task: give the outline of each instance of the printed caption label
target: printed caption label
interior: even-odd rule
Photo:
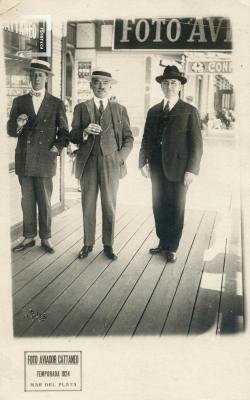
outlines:
[[[82,352],[78,351],[74,352],[70,351],[49,351],[45,352],[37,351],[24,352],[25,370],[25,391],[82,391]]]

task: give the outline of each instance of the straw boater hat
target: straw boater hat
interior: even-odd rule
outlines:
[[[178,68],[174,65],[168,65],[164,70],[163,75],[158,76],[155,78],[158,83],[160,83],[164,80],[169,79],[175,79],[179,80],[182,84],[184,84],[188,81],[187,80],[181,73]]]
[[[106,70],[97,68],[98,69],[93,70],[91,75],[89,79],[91,82],[91,80],[97,78],[95,79],[99,79],[101,78],[110,81],[110,83],[115,84],[118,82],[114,79],[112,77],[111,73]]]
[[[28,70],[37,70],[45,72],[51,75],[54,75],[51,70],[50,64],[49,62],[37,59],[32,59],[28,68]]]

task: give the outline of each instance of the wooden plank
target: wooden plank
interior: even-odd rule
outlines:
[[[53,336],[70,335],[79,335],[82,329],[92,315],[123,273],[138,250],[138,248],[152,229],[152,221],[147,217],[140,215],[140,219],[137,219],[137,223],[133,225],[133,229],[124,238],[122,247],[117,261],[109,264],[108,268],[106,268],[104,272],[93,284],[71,311],[53,333]]]
[[[45,323],[41,324],[34,324],[24,335],[50,335],[51,333],[70,312],[94,283],[104,272],[108,268],[112,262],[108,259],[102,253],[96,257],[90,265],[90,267],[84,270],[82,274],[71,284],[66,288],[46,310],[47,316]],[[137,228],[139,221],[145,217],[140,214],[136,216],[134,213],[130,220],[116,237],[115,244],[116,251],[119,252]],[[117,261],[112,264],[116,267]]]
[[[68,236],[75,230],[81,226],[82,226],[82,209],[80,204],[76,207],[72,207],[70,214],[66,210],[64,218],[62,214],[59,223],[57,220],[57,227],[58,229],[55,235],[53,235],[53,243],[57,251],[56,246],[63,240]],[[26,250],[26,251],[19,253],[12,253],[19,255],[18,259],[14,260],[12,258],[12,264],[13,276],[21,272],[28,266],[35,262],[43,255],[44,255],[44,251],[40,247],[40,241],[38,246]],[[97,208],[97,223],[101,223],[101,211],[100,204]],[[120,214],[124,214],[124,210],[119,207],[116,216],[118,219]]]
[[[241,237],[241,218],[240,211],[239,196],[236,191],[234,196],[231,212],[231,228],[228,236],[225,260],[225,266],[223,276],[223,283],[222,292],[217,331],[218,334],[226,334],[240,332],[244,331],[244,314],[243,291],[243,285],[242,260]]]
[[[70,249],[66,253],[62,259],[57,260],[54,268],[57,274],[54,273],[54,277],[51,273],[46,272],[31,283],[32,290],[34,288],[34,294],[23,307],[15,316],[14,324],[15,330],[20,335],[33,324],[31,321],[26,319],[25,322],[23,317],[29,309],[35,310],[43,313],[60,295],[69,286],[77,279],[79,279],[80,275],[90,266],[93,270],[93,262],[103,250],[102,240],[100,235],[96,242],[93,252],[85,259],[79,260],[76,256],[79,250],[79,244],[78,242]],[[120,218],[116,228],[117,234],[127,226],[129,220],[136,214],[126,213],[126,218]],[[99,232],[101,235],[101,228],[99,228]],[[97,272],[100,273],[100,267]]]
[[[194,311],[189,331],[189,334],[201,334],[209,331],[216,334],[218,316],[221,293],[222,279],[224,266],[227,235],[229,210],[222,215],[218,213],[216,217],[216,222],[213,230],[211,244],[204,256],[205,260],[205,263]]]
[[[166,259],[163,255],[157,255],[151,259],[143,273],[140,279],[121,310],[108,331],[106,336],[118,335],[127,335],[131,336],[136,328],[139,320],[144,311],[147,304],[152,294],[162,275],[163,271],[167,264]]]
[[[187,334],[188,332],[194,306],[204,264],[203,257],[204,252],[209,246],[213,227],[215,220],[215,212],[207,212],[204,217],[198,231],[193,245],[186,264],[169,312],[167,318],[162,334]]]
[[[29,287],[33,285],[33,280],[39,276],[41,276],[41,273],[47,273],[52,268],[51,266],[55,265],[56,260],[61,260],[62,256],[77,242],[79,243],[79,248],[82,241],[82,230],[83,229],[79,228],[58,245],[56,253],[50,254],[46,253],[35,262],[30,265],[26,268],[20,273],[13,278],[13,295],[14,293],[16,303],[18,304],[20,299],[21,304],[22,293],[21,290],[25,288],[26,294],[25,298],[30,296]],[[33,286],[33,291],[35,288]]]
[[[66,242],[62,244],[62,251],[60,256],[55,257],[55,253],[51,255],[50,261],[47,255],[33,266],[32,265],[28,274],[25,269],[23,276],[18,275],[19,281],[15,284],[22,286],[15,292],[14,299],[14,313],[18,312],[23,307],[47,286],[59,275],[73,262],[78,259],[77,256],[82,244],[82,240],[80,234],[74,233]],[[99,241],[101,241],[101,226],[99,225],[96,232]],[[122,225],[127,223],[126,218]],[[32,279],[30,275],[34,275]],[[95,252],[91,253],[95,255]]]
[[[79,219],[79,215],[81,212],[81,206],[82,205],[78,204],[77,205],[59,214],[53,218],[52,225],[52,231],[53,239],[54,239],[58,232],[67,225],[67,221],[74,219],[75,220],[77,219],[77,215]],[[29,249],[22,251],[24,252],[16,253],[12,253],[12,263],[13,263],[24,256],[23,255],[30,252],[32,248],[27,248]],[[20,242],[20,238],[12,242],[12,248]]]
[[[149,252],[149,249],[155,239],[155,233],[153,230],[141,245],[139,248],[137,253],[119,279],[109,292],[107,296],[99,306],[96,311],[81,331],[81,335],[100,335],[104,336],[110,327],[129,296],[138,282],[144,272],[147,265],[152,257]],[[161,260],[161,264],[165,264],[165,260]],[[99,290],[96,286],[95,290]]]
[[[80,227],[67,236],[66,233],[64,239],[58,246],[55,253],[50,255],[44,252],[35,262],[28,262],[28,266],[22,270],[19,274],[16,274],[13,280],[13,294],[15,294],[35,278],[44,270],[48,268],[53,262],[62,256],[72,246],[78,241],[79,249],[82,244],[82,238],[83,236],[82,227]],[[101,234],[100,222],[97,226],[96,234],[98,238]],[[30,253],[30,258],[33,257]],[[120,217],[119,215],[118,221]]]
[[[28,252],[24,253],[21,257],[12,263],[13,278],[14,278],[32,264],[36,263],[45,253],[43,249],[39,246],[34,247]],[[53,238],[53,243],[56,253],[58,252],[57,246],[63,241],[64,241],[71,235],[75,232],[79,232],[79,228],[81,228],[82,224],[79,218],[75,218],[75,221],[72,221],[65,226],[59,231],[57,233]]]
[[[192,211],[188,210],[186,216],[182,239],[179,248],[177,261],[173,264],[168,264],[164,270],[160,280],[146,308],[143,313],[139,322],[135,330],[134,335],[159,335],[162,330],[168,313],[172,303],[173,299],[184,269],[191,248],[196,234],[198,230],[205,212],[199,211]]]

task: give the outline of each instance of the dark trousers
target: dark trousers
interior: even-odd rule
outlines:
[[[104,156],[99,153],[95,155],[91,155],[87,161],[80,181],[81,185],[82,195],[83,220],[84,234],[84,244],[88,246],[93,245],[95,241],[96,219],[96,210],[97,198],[99,190],[100,189],[102,211],[102,240],[104,245],[112,246],[114,239],[115,216],[117,192],[119,184],[119,180],[120,166],[117,151],[116,151],[110,155]]]
[[[38,207],[39,235],[41,239],[46,239],[51,238],[51,198],[53,187],[52,177],[33,177],[19,176],[19,181],[21,186],[22,198],[21,204],[23,213],[23,236],[26,238],[34,238],[37,234],[37,205]]]
[[[170,182],[165,176],[162,168],[161,155],[160,153],[159,157],[155,158],[150,167],[150,172],[152,184],[152,196],[154,219],[155,219],[156,233],[164,249],[175,252],[178,248],[182,233],[184,221],[185,206],[186,198],[186,188],[182,182]]]

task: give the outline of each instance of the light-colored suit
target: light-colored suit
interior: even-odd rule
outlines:
[[[102,233],[103,244],[107,246],[112,246],[114,238],[115,212],[117,192],[120,178],[126,175],[126,160],[133,146],[133,138],[129,123],[128,115],[125,107],[115,102],[109,102],[103,114],[98,116],[98,111],[95,106],[93,99],[79,104],[75,107],[72,124],[72,129],[70,136],[72,142],[79,145],[79,149],[76,158],[76,178],[80,179],[82,190],[83,224],[84,226],[84,244],[88,246],[93,246],[95,239],[96,213],[96,205],[99,188],[101,194],[103,225]],[[89,135],[86,141],[83,140],[83,131],[87,128],[90,123],[99,123],[102,127],[102,132],[98,137],[95,135]]]

